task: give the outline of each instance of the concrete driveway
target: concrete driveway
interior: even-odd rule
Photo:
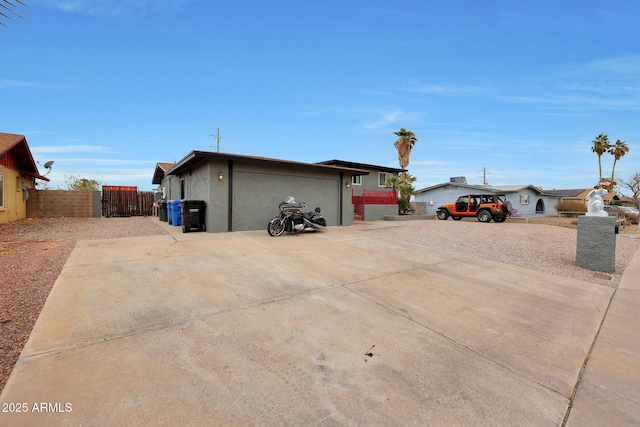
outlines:
[[[331,228],[323,233],[269,237],[265,231],[216,234],[184,233],[163,223],[170,235],[79,242],[64,267],[0,398],[2,426],[156,425],[427,425],[562,426],[569,407],[568,425],[599,425],[599,417],[632,426],[640,420],[638,344],[626,342],[629,355],[615,366],[617,376],[609,376],[609,367],[625,339],[625,309],[638,314],[638,289],[631,289],[608,333],[611,342],[595,340],[615,290],[611,288],[398,242],[378,240],[358,227]],[[594,344],[594,370],[582,370]],[[588,383],[575,387],[583,373]]]

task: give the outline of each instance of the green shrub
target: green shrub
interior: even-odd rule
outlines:
[[[401,197],[398,200],[399,215],[405,215],[410,213],[414,211],[413,205],[412,207],[405,197]]]

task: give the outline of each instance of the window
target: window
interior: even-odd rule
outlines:
[[[520,203],[523,205],[528,205],[529,203],[529,195],[523,194],[521,195],[520,196]]]
[[[355,175],[353,176],[352,177],[352,184],[355,185],[361,185],[361,176],[359,175]]]
[[[180,181],[180,200],[185,199],[185,181],[186,180],[182,179]]]
[[[2,172],[0,172],[0,208],[4,208],[4,173]]]
[[[379,181],[378,186],[380,187],[384,187],[388,186],[386,184],[387,179],[393,176],[393,174],[391,173],[379,172]]]

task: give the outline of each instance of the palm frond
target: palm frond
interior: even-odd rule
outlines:
[[[23,9],[30,7],[20,0],[0,0],[0,25],[6,28],[10,28],[2,21],[11,21],[17,24],[20,24],[20,22],[14,18],[26,20],[25,15],[28,16],[29,14]]]

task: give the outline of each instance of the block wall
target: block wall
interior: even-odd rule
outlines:
[[[41,190],[35,191],[31,190],[27,203],[27,217],[38,217],[42,218],[57,217],[100,217],[100,213],[101,205],[95,203],[95,193],[100,194],[100,192],[88,191],[48,190]]]
[[[578,220],[577,233],[576,266],[596,271],[611,273],[615,273],[616,221],[616,217],[579,216]]]

